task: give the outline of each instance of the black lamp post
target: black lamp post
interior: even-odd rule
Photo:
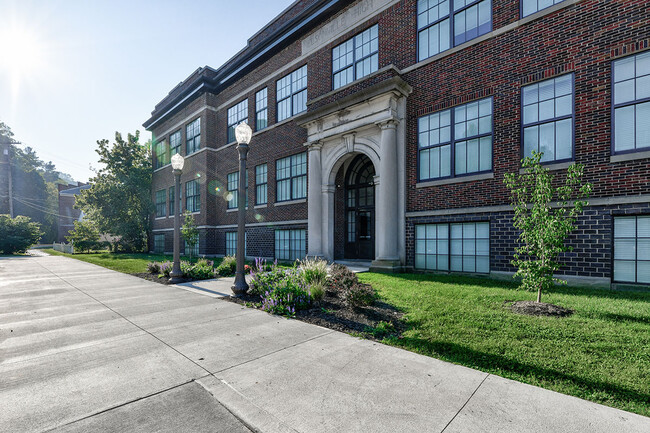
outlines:
[[[181,281],[182,277],[182,273],[180,265],[180,208],[181,204],[180,199],[180,190],[181,186],[180,179],[184,165],[184,158],[178,153],[171,157],[171,161],[173,172],[175,178],[174,211],[174,215],[173,262],[173,267],[170,276],[170,282],[175,284]]]
[[[247,155],[252,134],[252,130],[245,121],[236,126],[235,133],[238,145],[237,149],[239,153],[239,175],[238,198],[238,221],[236,262],[236,274],[234,284],[231,289],[236,296],[240,296],[245,294],[249,287],[245,279],[244,269],[245,263],[245,222],[246,216],[245,212],[246,202],[246,165]]]

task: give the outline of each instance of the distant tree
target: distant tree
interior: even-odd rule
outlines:
[[[518,267],[515,277],[522,277],[521,288],[537,292],[537,302],[541,302],[542,291],[546,291],[555,283],[562,284],[566,282],[553,278],[554,273],[562,267],[558,260],[560,253],[573,250],[565,242],[569,234],[573,231],[577,218],[588,203],[585,199],[589,197],[592,187],[589,183],[582,184],[583,165],[573,164],[568,168],[565,184],[557,187],[553,185],[554,178],[545,167],[541,165],[541,153],[533,152],[533,156],[525,158],[522,162],[523,172],[506,174],[504,182],[511,191],[513,208],[515,213],[513,221],[514,226],[521,231],[519,238],[520,245],[515,250],[513,266]]]
[[[43,234],[38,223],[32,222],[30,218],[25,216],[18,216],[12,219],[9,215],[0,215],[0,253],[7,254],[23,253],[33,245],[37,243]]]
[[[150,192],[152,172],[150,150],[139,142],[139,130],[134,135],[128,133],[126,141],[118,131],[115,135],[115,141],[111,147],[108,140],[97,140],[99,161],[103,166],[90,181],[91,188],[83,191],[76,201],[76,206],[84,212],[87,218],[95,223],[100,232],[112,235],[119,239],[119,243],[126,251],[144,251],[149,231],[149,220],[153,210]]]
[[[72,243],[75,250],[90,252],[90,250],[95,249],[99,246],[100,233],[95,223],[89,220],[83,220],[81,221],[74,221],[74,228],[69,235],[65,237],[68,242]]]
[[[187,244],[190,249],[190,259],[192,256],[191,250],[197,245],[199,238],[199,234],[193,215],[186,209],[183,214],[184,222],[181,228],[181,233],[183,238]]]

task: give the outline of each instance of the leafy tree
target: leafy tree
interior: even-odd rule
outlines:
[[[139,142],[139,130],[134,135],[128,134],[126,141],[118,131],[115,135],[115,141],[111,147],[108,140],[97,140],[99,161],[105,167],[95,172],[96,176],[90,180],[91,188],[83,191],[77,199],[76,206],[84,211],[86,217],[95,223],[100,232],[112,235],[119,238],[119,243],[126,251],[144,251],[149,231],[149,221],[153,208],[150,194],[152,171],[150,150]]]
[[[192,249],[196,246],[199,240],[199,234],[193,215],[186,209],[183,214],[184,222],[181,228],[181,233],[183,238],[186,242],[190,250],[190,259]]]
[[[18,216],[12,219],[9,215],[0,215],[0,253],[7,254],[23,253],[30,247],[38,242],[42,235],[39,224],[31,221],[30,217],[22,216]]]
[[[72,243],[75,250],[90,252],[91,249],[96,249],[99,245],[100,233],[95,223],[89,220],[83,220],[79,221],[74,221],[75,228],[71,231],[69,235],[65,237],[67,241]]]
[[[589,202],[585,201],[589,196],[593,187],[588,183],[582,184],[583,165],[573,164],[568,168],[565,184],[556,187],[553,183],[554,178],[540,162],[542,154],[534,151],[532,156],[522,160],[523,172],[518,174],[512,173],[506,174],[504,182],[511,191],[513,208],[515,213],[513,221],[514,226],[521,231],[519,238],[520,246],[515,249],[514,259],[511,263],[519,269],[514,276],[522,277],[521,288],[537,292],[537,302],[541,302],[542,291],[548,290],[555,283],[561,284],[566,282],[553,278],[554,272],[561,267],[558,258],[561,252],[572,251],[572,247],[565,244],[566,239],[573,230],[578,216]]]

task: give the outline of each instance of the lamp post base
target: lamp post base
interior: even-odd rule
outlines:
[[[172,284],[177,284],[181,282],[182,282],[182,273],[180,272],[176,272],[172,271],[170,274],[170,277],[169,282]]]
[[[244,295],[248,291],[249,287],[247,283],[243,272],[237,272],[236,275],[234,285],[230,288],[237,297]]]

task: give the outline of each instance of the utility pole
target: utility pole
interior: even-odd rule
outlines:
[[[11,138],[0,135],[0,143],[3,147],[3,164],[6,164],[7,180],[7,191],[9,210],[10,217],[14,219],[13,194],[13,183],[12,174],[11,153],[10,146],[21,143]]]

